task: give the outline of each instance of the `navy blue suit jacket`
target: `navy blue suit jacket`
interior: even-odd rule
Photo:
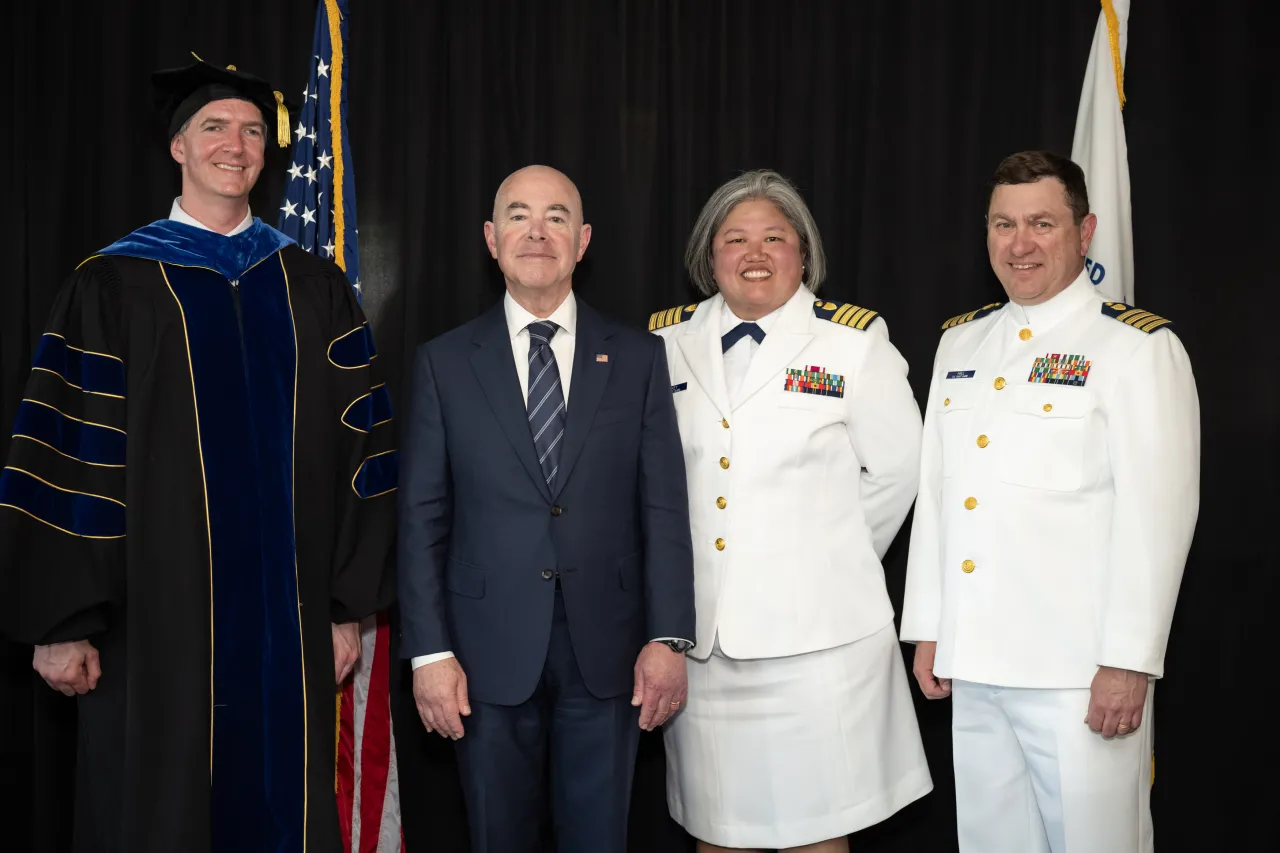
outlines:
[[[546,485],[535,454],[502,304],[417,349],[400,474],[399,606],[402,618],[401,657],[453,651],[467,675],[470,699],[511,706],[529,699],[542,673],[552,624],[556,574],[560,579],[574,653],[587,688],[598,698],[612,698],[632,689],[634,661],[646,641],[660,637],[694,638],[693,569],[685,469],[663,343],[658,337],[614,323],[580,301],[565,435],[554,493]]]

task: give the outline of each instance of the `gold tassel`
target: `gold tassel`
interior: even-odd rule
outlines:
[[[1123,79],[1124,71],[1121,50],[1119,23],[1111,0],[1101,0],[1102,9],[1107,22],[1108,33],[1120,106],[1122,111],[1126,101],[1123,88]]]
[[[288,147],[291,133],[290,128],[290,118],[288,110],[284,103],[284,95],[280,92],[275,90],[274,94],[277,106],[276,112],[277,116],[277,139],[279,147],[283,148]]]

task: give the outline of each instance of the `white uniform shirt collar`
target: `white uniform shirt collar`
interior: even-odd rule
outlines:
[[[1094,287],[1089,278],[1086,270],[1082,270],[1075,280],[1064,290],[1047,301],[1036,305],[1020,305],[1011,301],[1008,305],[1009,315],[1018,323],[1041,329],[1047,329],[1079,308],[1093,297]]]
[[[207,231],[214,231],[188,214],[181,206],[181,195],[174,200],[171,209],[169,219]],[[253,225],[253,215],[249,209],[244,220],[225,236],[233,236],[246,230]]]
[[[531,323],[541,319],[535,316],[517,303],[508,291],[504,297],[504,310],[510,337],[514,338]],[[560,328],[559,334],[576,335],[577,308],[575,295],[571,290],[565,299],[552,313],[547,319],[557,324]]]
[[[722,296],[720,322],[720,331],[721,335],[730,331],[742,322],[754,322],[768,335],[780,315],[790,301],[785,302],[771,313],[754,321],[745,321],[735,315]]]

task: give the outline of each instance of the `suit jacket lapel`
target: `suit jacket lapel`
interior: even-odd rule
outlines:
[[[677,342],[684,358],[700,387],[720,412],[724,419],[732,412],[724,373],[720,325],[717,319],[724,299],[718,294],[711,299],[701,303],[683,331],[677,333]]]
[[[524,467],[545,498],[550,500],[551,494],[546,484],[537,458],[528,424],[527,410],[515,366],[503,305],[500,301],[484,318],[473,339],[477,348],[471,359],[472,367],[499,424]]]
[[[777,378],[816,336],[808,330],[813,319],[813,294],[802,286],[784,306],[777,319],[752,358],[746,375],[735,397],[735,408],[743,405],[756,393],[776,379],[781,386],[781,380]]]
[[[574,466],[580,455],[609,379],[616,354],[607,341],[613,334],[604,319],[580,299],[576,302],[578,311],[574,361],[569,392],[567,419],[553,499],[569,480]],[[597,355],[607,355],[606,361],[597,361]]]

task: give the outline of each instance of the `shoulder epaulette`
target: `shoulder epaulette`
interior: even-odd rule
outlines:
[[[649,321],[648,330],[651,331],[680,323],[690,318],[698,306],[697,303],[662,310],[651,314]]]
[[[1101,310],[1102,314],[1122,322],[1145,333],[1150,333],[1167,326],[1172,325],[1172,321],[1146,311],[1118,302],[1103,302]]]
[[[817,318],[826,320],[860,330],[864,330],[879,316],[878,312],[849,303],[817,300],[814,305],[814,313]]]
[[[942,324],[941,329],[946,330],[968,322],[972,320],[981,318],[999,309],[1003,303],[999,302],[995,302],[984,306],[979,309],[955,316],[949,319]]]

